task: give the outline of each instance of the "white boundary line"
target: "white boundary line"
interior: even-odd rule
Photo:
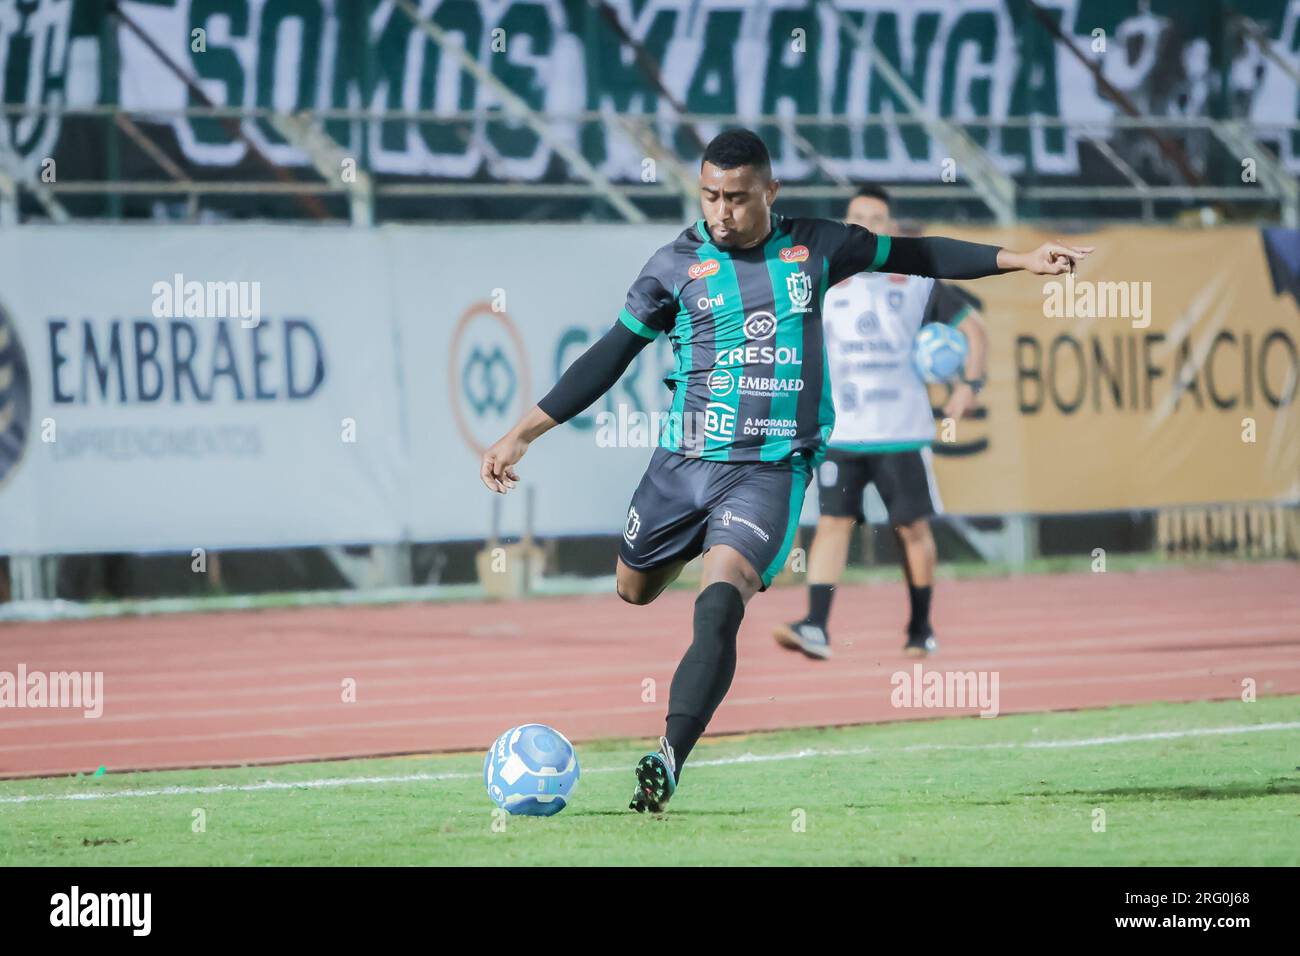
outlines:
[[[897,748],[809,749],[793,752],[764,755],[748,753],[735,757],[692,761],[692,767],[716,766],[787,761],[819,757],[838,757],[946,750],[1002,750],[1075,748],[1232,734],[1289,730],[1300,730],[1300,722],[1275,722],[1249,725],[1203,728],[1090,738],[977,744],[916,744]],[[265,781],[253,784],[199,786],[66,794],[35,794],[0,798],[0,805],[56,801],[71,801],[221,793],[323,789],[348,786],[473,779],[480,777],[479,773],[449,772],[376,777],[350,777],[297,781]],[[585,773],[627,772],[627,766],[588,768]]]

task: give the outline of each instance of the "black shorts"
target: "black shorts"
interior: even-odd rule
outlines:
[[[871,453],[853,452],[831,448],[818,473],[820,515],[832,517],[853,517],[860,523],[864,521],[863,496],[867,483],[874,484],[886,508],[891,525],[907,524],[942,512],[934,478],[930,448],[925,448],[893,452]]]
[[[695,557],[717,544],[729,545],[745,556],[767,587],[783,566],[792,545],[812,469],[806,455],[781,462],[719,462],[684,456],[657,447],[632,499],[620,548],[620,559],[630,568],[643,571]]]

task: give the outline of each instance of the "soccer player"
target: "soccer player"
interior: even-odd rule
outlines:
[[[488,489],[504,494],[520,481],[515,466],[538,437],[584,410],[614,385],[637,354],[660,334],[668,335],[676,357],[668,422],[628,510],[616,573],[618,595],[631,604],[648,605],[673,581],[687,562],[703,552],[701,587],[694,605],[693,638],[672,679],[667,720],[658,750],[639,759],[632,810],[662,811],[675,791],[683,765],[730,687],[736,663],[736,639],[748,599],[766,588],[788,556],[808,481],[834,426],[834,410],[822,339],[821,303],[828,288],[857,273],[873,270],[945,278],[973,278],[1022,269],[1041,275],[1061,275],[1092,250],[1048,242],[1028,254],[944,238],[891,238],[854,225],[824,219],[784,218],[770,212],[779,190],[764,142],[750,130],[723,131],[706,146],[698,179],[703,217],[654,253],[631,286],[625,306],[610,330],[566,370],[552,390],[482,457],[480,475]]]
[[[939,321],[962,328],[970,346],[963,372],[944,409],[944,415],[958,421],[972,406],[985,378],[986,334],[982,319],[956,290],[934,279],[875,271],[852,276],[829,292],[824,308],[827,352],[837,415],[827,457],[818,470],[820,516],[808,560],[809,606],[805,619],[778,627],[773,635],[781,645],[820,660],[831,656],[827,626],[834,590],[845,567],[853,528],[864,521],[863,494],[867,483],[875,483],[899,543],[911,608],[904,654],[923,658],[938,648],[929,619],[936,552],[928,518],[941,510],[930,450],[935,428],[927,388],[911,363],[911,344],[922,324]],[[849,203],[846,220],[880,235],[895,232],[888,192],[879,186],[865,185]]]

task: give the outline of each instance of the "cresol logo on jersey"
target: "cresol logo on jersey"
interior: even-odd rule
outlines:
[[[44,320],[49,372],[51,415],[42,421],[42,438],[58,461],[85,457],[113,461],[176,458],[244,458],[262,455],[261,416],[247,415],[245,421],[218,425],[199,424],[187,416],[176,416],[176,424],[136,424],[127,414],[152,409],[237,408],[309,401],[319,394],[327,379],[325,347],[314,320],[304,317],[269,318],[256,309],[241,317],[246,310],[231,305],[237,319],[174,314],[184,303],[154,303],[152,317],[75,318],[51,317]],[[69,410],[112,412],[110,425],[66,424]]]

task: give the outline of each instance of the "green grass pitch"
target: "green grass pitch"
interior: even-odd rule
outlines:
[[[1091,711],[939,720],[761,734],[707,741],[696,749],[672,806],[660,817],[639,816],[626,809],[633,786],[632,766],[648,742],[603,742],[579,746],[584,775],[570,807],[554,818],[495,817],[481,782],[482,755],[466,754],[316,763],[278,767],[126,774],[0,782],[0,865],[480,865],[507,864],[567,865],[854,864],[883,865],[1300,865],[1300,696],[1241,702],[1158,704]]]

